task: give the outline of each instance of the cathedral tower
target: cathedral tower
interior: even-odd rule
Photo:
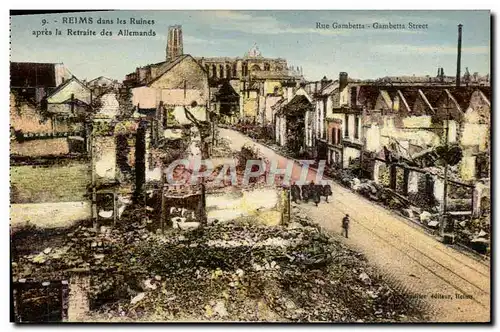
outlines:
[[[178,25],[170,26],[169,25],[168,34],[166,52],[166,61],[170,61],[183,54],[183,47],[182,30],[182,26]]]

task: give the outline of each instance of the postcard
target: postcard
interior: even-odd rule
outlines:
[[[186,10],[10,11],[10,167],[11,323],[277,322],[282,323],[491,323],[491,70],[490,11],[288,11]]]

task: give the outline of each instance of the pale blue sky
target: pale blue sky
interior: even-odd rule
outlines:
[[[289,65],[302,66],[307,79],[315,80],[324,76],[337,77],[340,71],[347,71],[350,77],[361,78],[375,78],[390,75],[436,75],[438,66],[444,67],[445,74],[454,76],[456,69],[457,24],[463,23],[463,42],[462,73],[468,66],[470,72],[488,73],[490,65],[490,13],[486,11],[115,11],[104,12],[17,16],[11,18],[11,61],[40,62],[63,62],[76,77],[91,79],[102,75],[121,80],[138,66],[164,61],[168,25],[179,24],[183,25],[184,53],[196,56],[243,56],[256,42],[264,56],[287,58]],[[41,21],[44,17],[51,23],[46,27],[64,29],[82,29],[89,28],[99,31],[104,27],[117,33],[119,29],[142,30],[154,29],[157,37],[99,37],[41,36],[37,38],[32,34],[32,30],[42,30]],[[371,25],[376,22],[382,23],[407,24],[411,22],[428,25],[428,29],[419,31],[366,29],[360,30],[316,29],[316,22],[332,24],[333,22]],[[99,25],[94,23],[99,17],[113,20],[134,18],[153,19],[156,23],[152,26],[127,24]],[[62,24],[62,16],[90,16],[95,19],[92,26]]]

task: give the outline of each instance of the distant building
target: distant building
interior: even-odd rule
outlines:
[[[372,82],[379,84],[387,84],[389,83],[401,85],[424,85],[428,86],[443,85],[450,85],[448,86],[456,85],[456,76],[446,76],[443,68],[439,66],[437,74],[435,77],[429,75],[423,76],[418,76],[414,75],[410,76],[387,76],[375,80]],[[465,85],[470,86],[490,86],[489,75],[481,76],[478,73],[470,74],[467,68],[460,81]]]
[[[297,153],[297,156],[304,155],[312,155],[313,139],[314,105],[313,100],[302,87],[295,91],[287,98],[280,102],[274,107],[275,111],[274,118],[276,141],[279,145],[284,146]]]
[[[168,35],[166,51],[166,62],[171,61],[179,56],[183,55],[183,48],[182,27],[179,25],[169,26]]]
[[[11,91],[15,91],[18,96],[22,96],[24,99],[34,103],[39,103],[55,89],[73,76],[65,66],[61,63],[43,63],[21,62],[10,62],[10,87]]]
[[[208,79],[204,70],[194,58],[189,55],[183,55],[170,62],[164,62],[161,66],[155,67],[155,76],[149,76],[147,80],[142,80],[140,84],[136,85],[132,89],[133,98],[132,99],[133,105],[139,109],[150,109],[158,111],[157,116],[163,128],[167,126],[168,112],[179,112],[183,113],[183,108],[193,109],[194,115],[201,121],[208,121],[208,116],[207,111],[209,108],[209,90]]]
[[[11,132],[10,149],[10,222],[13,229],[34,225],[39,228],[53,228],[68,227],[91,217],[91,205],[88,194],[87,187],[91,180],[91,168],[88,159],[84,123],[78,119],[78,111],[85,111],[91,100],[90,90],[66,69],[63,64],[41,63],[11,62],[10,69],[11,75],[10,98],[10,128]]]
[[[94,96],[99,96],[112,90],[120,89],[119,88],[123,85],[117,81],[103,76],[100,76],[86,83],[86,85],[92,92]]]
[[[296,83],[303,80],[302,75],[302,68],[296,67],[289,67],[286,60],[282,58],[267,58],[263,56],[257,45],[254,45],[243,57],[195,57],[194,59],[199,63],[206,73],[210,88],[219,88],[224,81],[229,81],[235,92],[240,96],[239,105],[240,119],[261,123],[270,123],[270,108],[278,98],[274,98],[282,93],[282,83],[290,84],[290,82]],[[166,67],[172,62],[183,55],[182,26],[176,25],[169,28],[166,51],[166,61],[139,67],[133,72],[127,75],[123,83],[130,88],[146,84],[164,73]],[[227,99],[233,97],[219,94],[217,98]],[[214,102],[221,102],[211,97]]]
[[[11,62],[10,112],[11,146],[11,155],[32,157],[50,155],[64,155],[74,152],[85,152],[87,148],[85,141],[85,131],[84,118],[92,99],[90,90],[81,82],[70,74],[63,64],[41,63],[21,63]]]

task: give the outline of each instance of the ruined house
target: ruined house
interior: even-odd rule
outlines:
[[[312,154],[313,141],[314,111],[314,107],[311,98],[303,88],[299,88],[294,94],[290,101],[281,104],[275,115],[275,123],[277,142],[281,145],[287,147],[299,155],[302,154]]]
[[[76,222],[90,218],[91,209],[87,188],[91,180],[91,170],[86,138],[85,120],[78,116],[79,111],[85,113],[91,98],[89,90],[80,84],[77,79],[69,76],[69,71],[59,64],[11,63],[10,123],[11,129],[10,153],[11,211],[11,224],[13,229],[22,228],[31,225],[42,228],[54,228],[70,226]]]

